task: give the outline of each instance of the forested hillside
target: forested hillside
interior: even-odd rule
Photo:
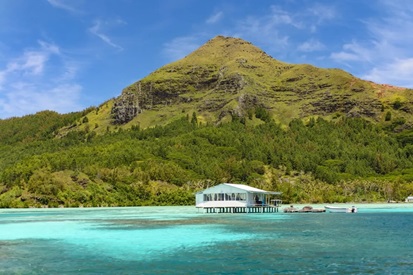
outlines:
[[[42,140],[53,138],[61,127],[69,125],[73,123],[92,110],[87,109],[82,112],[77,112],[61,115],[52,111],[43,111],[33,115],[29,115],[22,117],[16,117],[4,120],[0,120],[0,144],[13,144],[21,142],[27,143],[31,141]]]
[[[283,200],[287,202],[325,202],[401,200],[413,192],[413,147],[410,133],[394,134],[388,132],[392,125],[388,125],[386,129],[360,118],[337,117],[333,120],[313,119],[306,123],[296,118],[286,128],[267,118],[259,125],[253,125],[252,121],[267,117],[262,110],[252,114],[252,119],[234,117],[233,121],[217,126],[200,124],[195,113],[186,116],[167,125],[144,129],[136,127],[100,135],[84,131],[72,132],[65,137],[44,139],[40,137],[32,139],[22,138],[0,143],[0,207],[119,206],[144,205],[185,205],[194,203],[194,194],[197,190],[223,182],[243,183],[261,188],[283,192]],[[0,121],[0,126],[4,130],[9,130],[11,124]],[[66,116],[56,116],[55,123],[59,125]]]

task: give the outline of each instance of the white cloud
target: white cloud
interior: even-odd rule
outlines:
[[[15,63],[13,64],[14,70],[18,70],[25,71],[32,74],[38,75],[43,73],[44,65],[48,58],[48,54],[47,53],[39,52],[26,52],[20,63]]]
[[[220,11],[218,12],[217,12],[207,19],[206,22],[208,24],[214,24],[218,22],[222,19],[223,15],[223,13],[224,12]]]
[[[319,41],[314,39],[311,39],[299,45],[298,48],[299,51],[308,52],[320,51],[325,49],[326,48],[324,44]]]
[[[224,18],[224,13],[218,10],[205,20],[203,26],[196,26],[198,32],[181,37],[178,37],[163,45],[163,53],[171,61],[181,58],[197,48],[205,41],[205,36],[198,33],[204,33],[213,34],[206,36],[211,37],[218,34],[241,38],[265,48],[269,53],[277,55],[277,58],[281,58],[285,55],[291,53],[290,49],[298,49],[303,52],[312,52],[325,50],[325,46],[320,40],[310,39],[302,44],[297,44],[297,40],[303,41],[303,37],[308,37],[311,32],[312,28],[325,24],[327,20],[332,20],[336,14],[336,9],[332,6],[311,4],[311,8],[305,8],[297,10],[286,10],[280,6],[274,5],[269,6],[263,13],[258,14],[251,10],[249,15],[233,20],[229,18]],[[225,27],[220,26],[219,30],[213,23],[226,19]]]
[[[318,29],[318,27],[322,25],[325,21],[336,20],[338,16],[338,14],[336,10],[337,9],[330,5],[323,5],[319,3],[317,3],[312,6],[308,8],[307,12],[301,16],[307,17],[306,18],[306,25],[309,29],[311,33],[316,33]]]
[[[374,59],[374,53],[368,48],[355,41],[350,42],[352,43],[344,44],[342,47],[342,51],[338,52],[335,52],[331,53],[330,58],[331,58],[336,61],[341,63],[345,63],[349,61],[366,62],[372,62]]]
[[[26,50],[22,56],[13,59],[8,62],[6,68],[0,71],[0,91],[3,89],[2,84],[7,81],[8,76],[12,75],[16,76],[41,75],[43,74],[45,63],[49,60],[50,55],[55,54],[59,54],[59,50],[57,46],[52,44],[47,43],[43,41],[38,41],[41,47],[40,49],[34,50]]]
[[[252,40],[256,43],[269,46],[275,51],[283,54],[287,48],[292,46],[295,42],[296,38],[315,32],[318,26],[325,23],[325,21],[334,19],[336,12],[333,6],[315,5],[310,8],[296,11],[292,10],[286,10],[278,6],[272,5],[266,14],[250,16],[244,19],[239,21],[236,27],[236,36]],[[325,46],[319,41],[314,39],[297,46],[300,51],[309,52],[323,50]]]
[[[280,25],[290,25],[295,27],[300,25],[299,22],[294,22],[288,14],[280,10],[273,8],[271,14],[264,16],[249,16],[244,20],[240,21],[236,27],[235,34],[236,37],[241,37],[245,39],[252,40],[264,45],[268,44],[276,47],[282,49],[288,46],[289,42],[289,35],[283,35],[280,31],[281,28]]]
[[[93,26],[89,28],[89,30],[90,32],[98,37],[107,44],[114,48],[118,49],[119,50],[123,50],[123,48],[119,45],[114,43],[107,35],[103,33],[103,25],[108,24],[107,22],[99,21],[101,20],[96,20]],[[120,23],[124,24],[124,22],[119,20],[114,23],[118,24]]]
[[[309,29],[310,31],[314,31],[316,27],[322,24],[326,21],[332,20],[336,18],[336,11],[334,7],[320,4],[315,4],[315,5],[306,9],[300,10],[296,12],[292,11],[287,11],[275,5],[271,6],[269,14],[262,16],[256,18],[260,20],[264,26],[271,28],[279,27],[284,25],[287,26],[291,26],[297,29],[304,30]]]
[[[379,8],[385,15],[380,17],[372,18],[364,21],[367,32],[364,37],[350,43],[343,44],[341,51],[332,53],[329,57],[337,62],[344,63],[352,67],[357,68],[362,67],[366,72],[360,72],[359,75],[364,78],[381,83],[385,83],[398,86],[413,87],[412,75],[412,66],[413,54],[411,46],[413,43],[413,6],[408,2],[395,4],[394,1],[379,1]]]
[[[174,61],[180,59],[184,57],[193,51],[197,49],[200,45],[199,41],[201,37],[195,36],[188,36],[184,37],[178,37],[169,42],[165,43],[163,46],[163,53],[170,61]]]
[[[271,11],[267,19],[263,18],[266,25],[272,28],[272,27],[280,25],[289,25],[293,26],[297,28],[303,28],[304,26],[302,20],[297,17],[294,13],[288,12],[276,6],[271,6],[270,11]]]
[[[392,84],[404,87],[413,87],[413,58],[406,59],[396,59],[393,63],[374,68],[366,74],[361,77],[378,83],[385,84]]]
[[[54,110],[62,113],[81,109],[81,104],[78,103],[82,88],[78,83],[73,82],[78,68],[76,63],[69,60],[61,53],[60,49],[57,45],[43,41],[38,41],[38,47],[24,51],[21,55],[11,59],[7,62],[5,68],[0,68],[0,118],[5,118],[13,116],[19,116],[32,113],[43,110]]]
[[[318,25],[324,21],[333,19],[337,17],[337,13],[334,7],[330,6],[328,6],[317,3],[313,6],[309,8],[309,12],[315,17],[317,18]]]
[[[80,11],[78,10],[69,4],[69,3],[73,3],[73,1],[68,1],[70,0],[64,1],[66,0],[47,0],[49,4],[53,6],[54,7],[62,9],[70,12],[77,13]]]
[[[40,92],[38,85],[33,85],[29,83],[19,83],[14,85],[12,90],[0,96],[0,118],[6,118],[14,116],[22,116],[28,114],[32,114],[39,111],[46,110],[54,110],[63,113],[74,111],[82,108],[78,103],[82,87],[77,84],[64,84],[46,89],[42,88]]]
[[[358,61],[359,59],[358,55],[354,53],[352,53],[341,51],[343,52],[333,53],[332,53],[330,57],[333,59],[342,63],[346,63],[348,61]]]
[[[38,40],[38,42],[42,49],[47,52],[54,54],[60,54],[60,50],[58,46],[54,44],[50,43],[40,40]]]
[[[74,79],[79,69],[79,64],[75,62],[69,62],[65,61],[65,62],[63,65],[63,71],[61,75],[58,79],[59,83],[61,81],[66,81]]]

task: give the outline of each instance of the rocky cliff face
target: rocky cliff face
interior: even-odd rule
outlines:
[[[142,110],[139,105],[138,96],[133,93],[128,92],[124,93],[116,99],[112,108],[111,112],[114,124],[124,124],[130,121],[139,114]]]

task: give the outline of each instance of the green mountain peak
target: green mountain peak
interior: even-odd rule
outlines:
[[[239,38],[216,36],[185,57],[162,67],[124,89],[119,97],[109,102],[95,114],[90,114],[90,119],[100,125],[107,125],[111,127],[130,127],[137,124],[144,128],[168,123],[184,115],[191,115],[195,112],[201,122],[222,123],[236,117],[243,118],[247,117],[253,123],[259,123],[255,115],[256,109],[265,110],[271,118],[283,124],[287,124],[295,118],[323,117],[329,119],[339,116],[356,117],[363,117],[376,122],[384,121],[386,111],[391,111],[395,117],[403,117],[410,121],[413,111],[411,90],[373,83],[359,79],[342,70],[336,69],[322,69],[306,64],[290,64],[276,60],[254,45]],[[403,108],[392,108],[395,101],[401,102]]]

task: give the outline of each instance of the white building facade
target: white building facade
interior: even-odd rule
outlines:
[[[282,194],[279,192],[267,191],[241,184],[223,183],[204,190],[196,194],[196,208],[236,208],[259,207],[276,207],[282,201],[274,198]]]

